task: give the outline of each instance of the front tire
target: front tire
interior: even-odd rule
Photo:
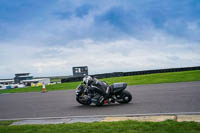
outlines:
[[[124,103],[129,103],[132,99],[132,94],[129,92],[125,90],[123,90],[120,95],[120,101],[116,101],[119,103],[126,104]]]
[[[84,105],[90,105],[91,103],[92,102],[87,102],[79,99],[79,97],[76,97],[76,101],[81,104]]]

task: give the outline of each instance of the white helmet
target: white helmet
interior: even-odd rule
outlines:
[[[93,80],[94,79],[90,76],[86,76],[83,78],[83,82],[86,84],[90,84]]]

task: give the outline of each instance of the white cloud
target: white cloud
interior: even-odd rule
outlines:
[[[134,38],[130,38],[125,40],[119,40],[108,42],[100,42],[89,39],[73,41],[65,45],[59,46],[51,46],[51,47],[43,45],[40,46],[36,45],[32,45],[28,46],[24,45],[20,45],[17,47],[12,47],[12,45],[0,45],[1,52],[0,55],[0,61],[1,59],[0,68],[1,78],[8,77],[13,77],[14,73],[23,72],[30,72],[36,76],[68,75],[72,75],[72,67],[85,65],[89,66],[89,73],[92,74],[110,72],[128,71],[132,71],[148,69],[154,69],[176,67],[191,66],[195,66],[200,65],[200,48],[199,44],[193,44],[180,40],[171,37],[166,35],[158,34],[150,40],[138,40]]]
[[[42,10],[37,12],[35,16],[31,15],[31,19],[20,14],[16,14],[16,17],[25,18],[16,22],[5,21],[5,23],[0,23],[1,32],[0,41],[0,78],[13,77],[14,73],[23,72],[30,72],[36,76],[67,75],[71,75],[73,66],[89,65],[90,74],[121,71],[130,71],[174,67],[195,66],[200,64],[200,54],[199,36],[200,32],[199,23],[199,19],[196,8],[182,2],[184,6],[180,6],[180,2],[171,1],[166,3],[160,2],[144,2],[136,1],[132,2],[128,1],[124,2],[115,1],[109,2],[104,0],[100,2],[80,0],[76,1],[57,0],[54,4],[46,5]],[[82,17],[77,16],[77,9],[85,5],[92,8]],[[30,13],[35,13],[35,10],[31,10]],[[59,18],[59,14],[65,16]],[[178,10],[174,10],[177,5]],[[121,21],[116,23],[116,19]],[[153,8],[155,7],[163,7],[161,8]],[[13,13],[8,12],[8,15]]]

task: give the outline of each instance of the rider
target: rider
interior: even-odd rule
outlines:
[[[91,99],[92,100],[98,104],[100,105],[100,103],[101,105],[107,95],[107,92],[109,91],[107,91],[109,88],[108,84],[107,84],[104,82],[90,76],[86,76],[85,78],[84,76],[83,82],[86,84],[88,84],[88,86],[91,86],[91,89],[99,94],[96,95],[96,96]]]

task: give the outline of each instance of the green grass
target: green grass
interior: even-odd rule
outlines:
[[[116,77],[104,79],[107,83],[111,84],[117,82],[125,82],[129,84],[127,85],[138,85],[151,84],[168,83],[183,82],[196,81],[200,81],[200,70],[195,70],[197,71],[192,71],[176,72],[164,73],[152,74],[142,75],[132,76]]]
[[[47,91],[63,90],[71,89],[75,89],[81,82],[69,82],[71,83],[66,83],[51,85],[47,85],[46,87]],[[41,86],[39,87],[30,87],[22,88],[8,89],[0,90],[0,94],[5,93],[15,93],[30,92],[35,92],[42,91],[42,87]]]
[[[0,121],[0,129],[1,129],[1,127],[5,127],[8,126],[14,122],[16,122],[16,120],[7,120],[7,121]],[[0,130],[1,131],[1,130]]]
[[[109,85],[110,84],[118,82],[125,82],[129,84],[127,85],[138,85],[151,84],[168,83],[183,82],[196,81],[200,81],[200,70],[197,70],[193,71],[175,72],[167,73],[149,74],[145,75],[127,76],[121,77],[117,77],[101,79],[102,80],[106,81]],[[81,82],[71,82],[69,83],[65,83],[53,85],[49,85],[46,87],[48,91],[63,90],[71,89],[75,89],[80,83]],[[41,91],[41,88],[43,87],[28,87],[26,88],[8,89],[4,90],[0,90],[0,94],[3,93],[11,93],[30,92]]]
[[[0,121],[0,133],[199,133],[200,131],[200,123],[190,122],[178,122],[174,121],[154,122],[146,122],[126,121],[121,121],[119,122],[104,122],[84,123],[63,124],[58,124],[52,125],[54,124],[48,125],[27,125],[13,126],[9,126],[4,124],[2,125]]]

